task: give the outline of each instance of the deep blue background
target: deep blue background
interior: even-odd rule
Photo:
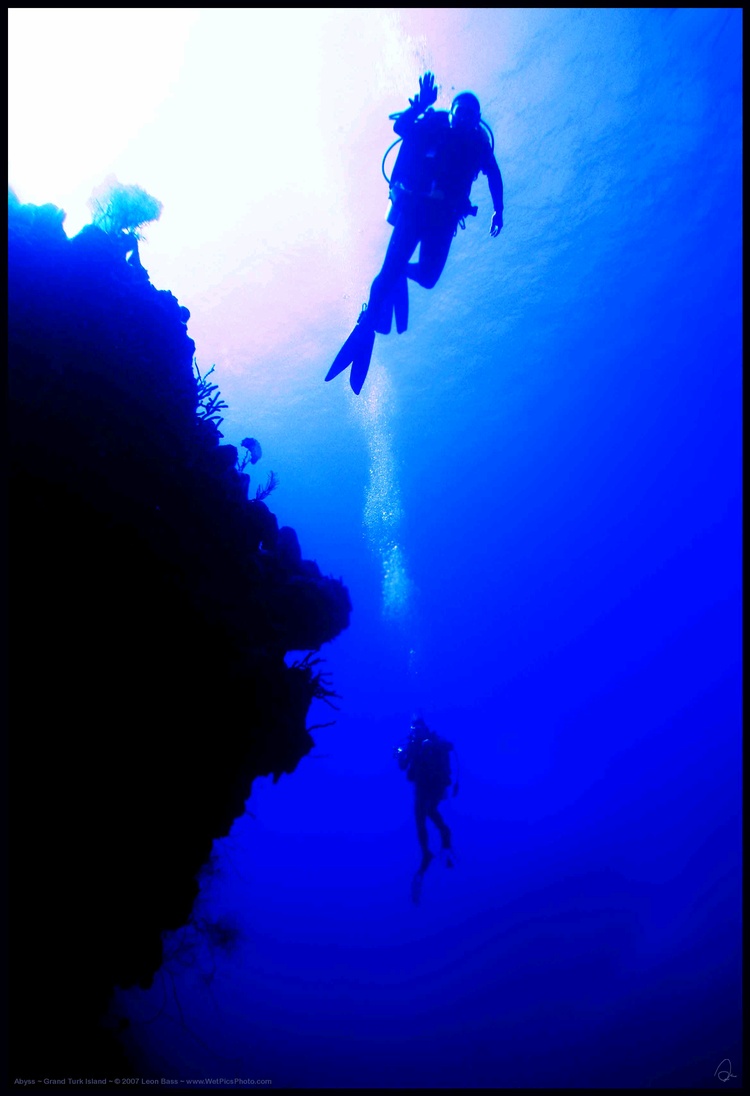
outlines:
[[[351,629],[322,652],[341,698],[339,713],[317,704],[309,723],[337,722],[314,733],[319,749],[276,786],[261,780],[204,882],[197,917],[236,928],[233,951],[214,947],[207,931],[176,933],[152,991],[122,994],[115,1005],[134,1021],[127,1039],[146,1076],[272,1079],[274,1086],[711,1086],[724,1058],[741,1084],[740,1020],[741,584],[741,13],[736,9],[527,10],[506,25],[501,9],[400,11],[400,20],[447,88],[473,86],[493,127],[506,190],[505,230],[495,242],[486,237],[491,211],[483,178],[474,187],[481,214],[456,240],[444,277],[432,293],[413,289],[410,332],[379,341],[363,396],[321,380],[358,309],[387,242],[383,187],[371,193],[390,134],[387,111],[362,116],[360,174],[341,168],[367,242],[358,246],[351,298],[316,316],[298,353],[279,334],[279,353],[216,373],[231,407],[224,432],[235,444],[251,427],[281,483],[269,504],[299,534],[304,554],[348,583],[354,607]],[[418,860],[408,786],[390,758],[414,708],[456,744],[462,769],[461,794],[446,807],[458,856],[457,870],[430,869],[419,908],[409,901],[409,880]],[[263,290],[288,301],[283,278]]]

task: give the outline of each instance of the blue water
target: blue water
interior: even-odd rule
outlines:
[[[126,1040],[144,1077],[270,1080],[272,1087],[714,1086],[742,1082],[740,977],[741,621],[741,12],[737,9],[520,9],[413,9],[398,18],[447,86],[475,89],[493,129],[505,188],[505,229],[496,241],[487,236],[491,209],[483,176],[473,187],[480,213],[458,237],[438,287],[412,290],[410,330],[378,341],[363,395],[321,380],[358,310],[388,240],[379,157],[391,139],[387,111],[363,118],[362,159],[338,180],[364,235],[336,236],[354,242],[346,296],[319,307],[304,340],[284,341],[244,369],[216,364],[227,402],[226,441],[256,435],[281,484],[268,503],[299,535],[304,555],[347,583],[354,607],[351,628],[321,652],[339,697],[337,712],[316,701],[309,717],[317,747],[292,776],[254,782],[246,814],[217,846],[195,913],[204,930],[175,933],[152,989],[118,994],[114,1010],[131,1017]],[[419,861],[408,786],[391,757],[414,709],[457,746],[461,793],[446,806],[458,860],[455,870],[429,869],[419,907],[410,902],[410,878]],[[271,280],[261,291],[294,314],[317,289],[310,255],[306,278]],[[190,326],[201,360],[201,306],[170,285],[196,319]],[[219,946],[205,927],[217,921],[231,928],[230,946]]]

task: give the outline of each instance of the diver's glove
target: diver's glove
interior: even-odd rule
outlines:
[[[420,91],[414,98],[409,100],[411,108],[418,107],[422,112],[435,103],[438,94],[435,85],[435,80],[434,76],[431,72],[427,72],[424,76],[419,79]]]

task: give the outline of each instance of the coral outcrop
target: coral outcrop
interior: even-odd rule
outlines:
[[[248,498],[248,476],[237,468],[237,449],[222,443],[217,424],[200,411],[193,343],[186,332],[188,314],[171,293],[154,289],[135,253],[93,224],[68,240],[57,208],[26,206],[9,202],[9,479],[11,626],[11,1070],[14,1077],[114,1076],[125,1069],[115,1040],[98,1027],[113,986],[148,985],[161,961],[161,931],[186,923],[197,889],[196,877],[215,839],[228,833],[258,775],[290,773],[313,744],[305,725],[311,698],[327,691],[309,658],[287,667],[284,655],[291,650],[317,650],[348,626],[350,603],[346,587],[303,558],[295,532],[279,525],[266,503]]]

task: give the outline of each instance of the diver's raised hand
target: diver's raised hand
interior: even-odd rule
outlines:
[[[425,110],[430,106],[435,103],[438,95],[434,76],[431,72],[426,72],[419,80],[420,89],[418,94],[410,101],[411,107],[419,106],[421,110]]]
[[[503,226],[502,212],[494,211],[490,228],[490,234],[493,238],[498,236]]]
[[[426,72],[424,76],[420,78],[420,83],[419,102],[422,107],[426,108],[434,104],[438,96],[434,75],[430,72]]]

